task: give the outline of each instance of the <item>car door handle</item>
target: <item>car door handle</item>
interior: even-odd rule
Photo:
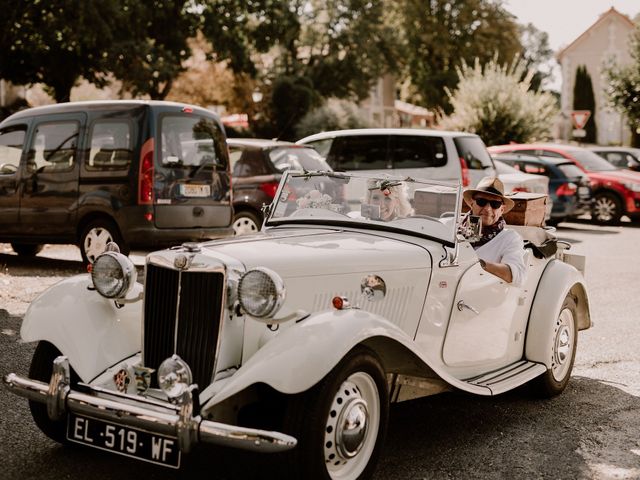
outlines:
[[[480,312],[471,306],[467,305],[463,300],[460,300],[457,304],[457,309],[460,311],[464,311],[462,310],[467,309],[478,315],[480,314]]]

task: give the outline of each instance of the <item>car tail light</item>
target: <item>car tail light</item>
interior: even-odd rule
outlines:
[[[461,168],[462,186],[465,187],[469,186],[470,184],[469,170],[467,164],[467,163],[463,157],[459,157]]]
[[[154,142],[153,138],[149,138],[143,145],[141,149],[138,183],[138,205],[149,205],[153,203],[153,188],[154,166]]]
[[[267,183],[262,183],[260,186],[260,190],[261,190],[267,195],[271,198],[274,198],[279,184],[278,182],[265,182]]]
[[[577,190],[577,185],[571,182],[567,183],[564,183],[559,186],[556,191],[557,196],[571,196],[576,194]]]

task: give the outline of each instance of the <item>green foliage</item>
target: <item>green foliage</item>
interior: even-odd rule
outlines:
[[[607,93],[610,104],[626,116],[633,136],[632,141],[633,146],[640,147],[640,26],[637,26],[634,36],[631,47],[632,62],[626,66],[621,66],[614,64],[608,66],[605,70],[605,75],[607,78],[609,87]]]
[[[482,67],[478,59],[472,67],[464,63],[457,70],[459,80],[457,88],[454,92],[447,91],[454,112],[442,121],[442,126],[449,129],[466,131],[478,134],[488,145],[501,144],[512,142],[524,143],[542,140],[549,137],[557,109],[556,101],[550,93],[530,91],[531,73],[524,75],[525,67],[522,60],[516,62],[511,66],[501,66],[495,58]]]
[[[411,81],[411,96],[413,101],[430,108],[440,108],[451,111],[444,88],[454,89],[458,81],[457,68],[465,62],[469,64],[478,58],[483,65],[497,55],[500,60],[509,61],[522,50],[518,28],[513,16],[502,7],[500,0],[396,0],[399,27],[398,34],[402,37],[404,48],[403,54],[407,62],[407,73]]]
[[[573,95],[573,110],[589,110],[591,114],[585,126],[586,134],[582,141],[589,143],[597,143],[597,133],[595,119],[595,110],[596,106],[595,101],[591,78],[585,66],[583,65],[577,67]]]
[[[356,107],[353,103],[342,100],[330,100],[327,104],[312,110],[305,114],[295,127],[297,138],[302,138],[315,133],[326,131],[345,129],[364,128],[371,126],[365,118],[361,116]]]
[[[545,64],[547,64],[553,58],[553,51],[549,45],[548,33],[538,30],[533,24],[529,23],[528,24],[519,26],[520,37],[522,45],[520,56],[525,63],[527,72],[532,70],[535,72],[532,77],[531,82],[531,89],[538,91],[542,88],[545,81],[550,78],[551,74],[547,67],[543,70]]]

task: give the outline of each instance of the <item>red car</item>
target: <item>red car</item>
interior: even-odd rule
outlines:
[[[489,153],[510,153],[514,152],[541,156],[565,158],[575,163],[585,171],[590,179],[594,200],[592,208],[592,218],[599,223],[612,224],[617,223],[624,214],[634,221],[640,221],[640,173],[625,169],[620,169],[614,166],[593,152],[584,148],[570,145],[554,144],[511,144],[488,147]]]

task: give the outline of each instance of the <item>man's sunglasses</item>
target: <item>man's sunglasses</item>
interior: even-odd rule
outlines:
[[[484,198],[475,198],[474,200],[477,205],[481,208],[483,208],[488,204],[490,205],[492,209],[497,209],[504,204],[503,203],[503,202],[499,200],[491,200]]]

